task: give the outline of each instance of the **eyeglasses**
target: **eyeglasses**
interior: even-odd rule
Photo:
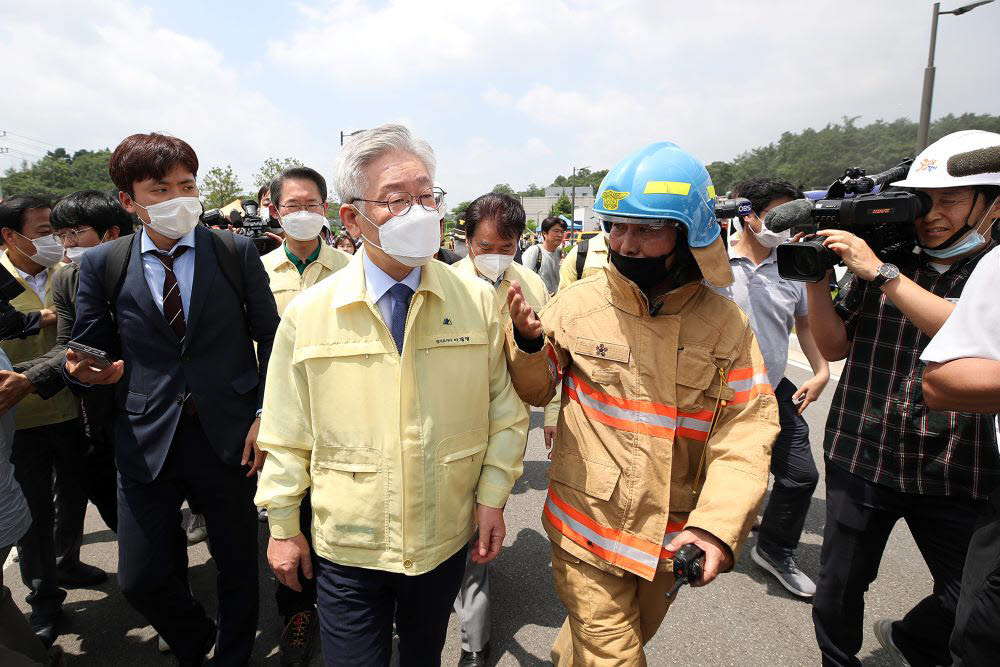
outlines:
[[[279,204],[278,208],[290,213],[295,213],[303,211],[307,211],[317,213],[322,213],[322,203],[301,204]]]
[[[63,246],[69,241],[76,243],[79,235],[85,234],[89,231],[95,231],[94,227],[87,225],[81,225],[81,226],[63,229],[54,232],[54,235]]]
[[[379,204],[386,206],[392,216],[401,216],[407,214],[416,200],[426,211],[437,211],[447,193],[440,188],[435,187],[426,190],[415,197],[407,192],[390,193],[385,200],[370,200],[358,198],[353,199],[351,203],[358,201]]]

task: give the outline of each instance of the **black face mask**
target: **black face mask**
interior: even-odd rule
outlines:
[[[629,257],[609,249],[609,260],[621,274],[634,283],[643,291],[647,291],[666,280],[670,271],[667,262],[673,251],[665,255],[651,258]]]

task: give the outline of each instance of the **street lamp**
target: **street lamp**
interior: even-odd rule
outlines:
[[[575,187],[577,167],[574,166],[573,169],[571,197],[571,211],[570,218],[575,227]],[[589,169],[589,167],[580,167],[580,169]],[[582,224],[581,227],[582,230]]]
[[[343,146],[345,137],[350,137],[358,134],[364,131],[363,129],[361,130],[357,130],[353,132],[345,133],[342,129],[340,132],[340,145]],[[991,1],[993,0],[986,0]]]
[[[949,14],[958,16],[964,14],[981,5],[988,4],[994,0],[980,0],[950,11],[939,11],[940,3],[934,3],[932,13],[932,19],[928,63],[926,69],[925,67],[916,152],[920,153],[928,144],[928,137],[935,71],[934,60],[938,19],[939,15]]]

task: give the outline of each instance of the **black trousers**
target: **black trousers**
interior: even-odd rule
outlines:
[[[948,644],[954,623],[963,569],[977,514],[984,508],[986,502],[964,498],[900,493],[857,476],[828,461],[826,465],[827,513],[821,557],[820,575],[813,601],[813,621],[824,665],[861,665],[856,656],[862,645],[864,594],[875,579],[887,540],[896,522],[901,518],[905,520],[934,580],[933,591],[891,627],[893,640],[912,666],[946,665],[951,662]]]
[[[390,664],[393,620],[399,637],[399,667],[435,667],[439,665],[446,637],[449,616],[464,573],[467,549],[464,547],[429,573],[415,576],[341,565],[317,557],[317,572],[318,604],[324,660],[326,667],[385,667]]]
[[[256,480],[246,477],[246,468],[224,464],[210,446],[197,416],[181,416],[164,467],[156,479],[149,483],[138,483],[119,474],[118,496],[119,586],[127,600],[151,623],[180,660],[193,660],[203,655],[214,627],[201,604],[193,597],[188,582],[187,541],[181,525],[181,506],[185,497],[197,500],[206,521],[210,551],[218,571],[217,580],[218,608],[215,665],[245,665],[252,654],[258,614],[257,515],[252,501]]]
[[[82,487],[86,495],[82,504],[85,514],[87,498],[95,505],[103,521],[113,532],[117,532],[117,473],[111,443],[95,441],[85,436],[81,436],[81,444],[85,452],[83,469],[74,473],[83,476]],[[63,490],[57,469],[55,487],[55,543],[58,570],[69,569],[80,562],[80,552],[83,536],[83,522],[75,523],[75,512],[78,508],[80,499],[69,497]],[[74,488],[79,489],[81,484],[75,484]]]
[[[54,536],[54,512],[53,475],[59,484],[57,492],[67,508],[63,528],[77,540],[82,539],[83,523],[87,503],[83,470],[84,454],[80,440],[80,425],[77,419],[64,422],[15,431],[11,459],[15,467],[15,477],[20,485],[32,516],[32,525],[17,544],[22,581],[29,590],[26,600],[32,608],[31,617],[34,625],[60,614],[66,592],[58,586],[56,565],[57,555]]]
[[[305,578],[300,567],[298,574],[298,578],[303,591],[295,591],[276,580],[275,600],[279,614],[286,622],[298,612],[315,610],[317,597],[315,576],[310,579]],[[307,492],[300,506],[300,528],[310,547],[310,553],[314,554],[312,545],[311,524],[312,514],[311,509],[310,494]],[[316,569],[314,561],[313,566],[314,573]]]
[[[774,476],[774,482],[768,503],[763,514],[758,535],[758,548],[777,560],[792,556],[799,543],[813,494],[820,478],[810,447],[808,423],[798,413],[798,407],[791,399],[797,389],[787,378],[783,378],[774,390],[779,410],[780,432],[773,446],[770,471]]]
[[[978,517],[966,560],[962,581],[962,589],[957,608],[955,625],[950,644],[954,667],[975,667],[996,665],[1000,660],[1000,489],[990,495],[989,504]]]

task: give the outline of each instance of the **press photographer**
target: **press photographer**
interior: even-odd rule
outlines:
[[[1000,134],[965,130],[936,141],[915,159],[906,178],[892,184],[914,189],[917,196],[930,202],[913,221],[914,243],[902,243],[879,258],[864,240],[844,229],[819,229],[823,246],[836,254],[854,275],[832,303],[825,280],[808,285],[809,317],[819,348],[828,361],[847,359],[828,417],[824,447],[826,455],[827,514],[819,580],[812,613],[824,664],[859,664],[855,656],[862,644],[863,595],[876,576],[887,538],[898,519],[905,519],[935,582],[934,590],[899,621],[877,620],[874,633],[893,660],[919,664],[950,664],[948,641],[954,624],[963,566],[978,512],[984,507],[987,494],[1000,483],[1000,461],[991,417],[930,411],[922,396],[920,353],[949,316],[976,264],[995,246],[990,227],[1000,213],[997,197],[1000,183],[994,175],[950,176],[944,166],[952,155],[1000,143]]]
[[[276,248],[278,244],[274,239],[274,232],[281,230],[266,208],[262,209],[258,203],[250,198],[240,201],[240,210],[232,209],[227,216],[218,209],[210,209],[202,214],[201,221],[208,226],[226,229],[251,239],[261,256]]]

